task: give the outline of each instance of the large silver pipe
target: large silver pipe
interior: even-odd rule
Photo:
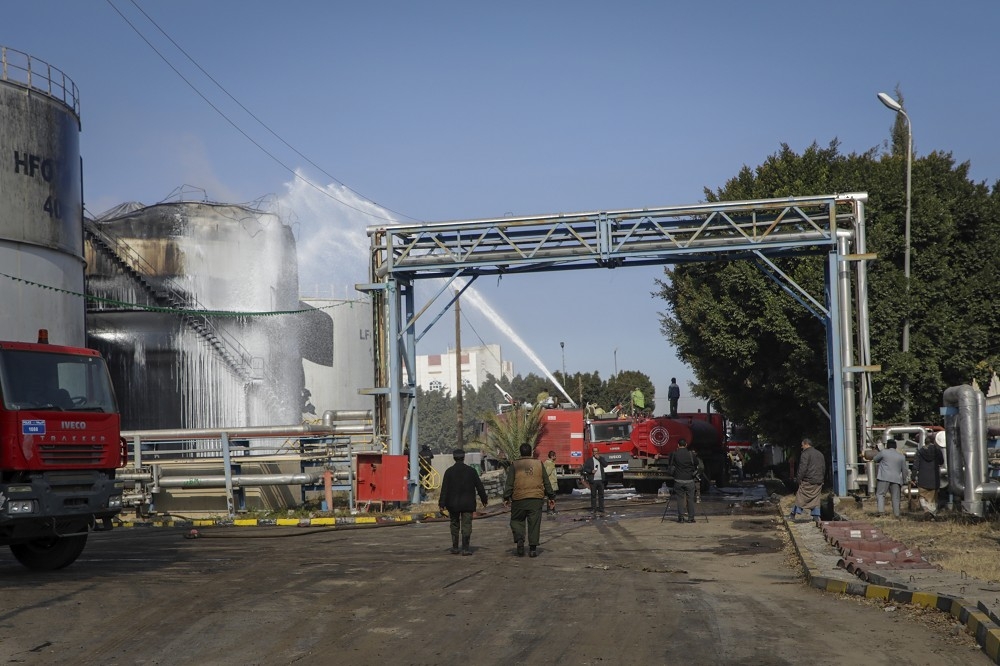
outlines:
[[[326,410],[323,414],[322,419],[324,426],[332,427],[336,421],[365,421],[370,422],[374,419],[372,410]]]
[[[978,517],[984,516],[984,496],[995,497],[998,491],[995,483],[986,483],[985,399],[982,392],[967,384],[945,389],[943,396],[944,406],[957,408],[957,413],[946,414],[945,423],[949,484],[952,495],[961,494],[963,510]]]
[[[840,303],[831,304],[831,310],[835,309],[840,312],[839,323],[839,331],[840,349],[833,352],[840,355],[840,368],[845,368],[852,364],[854,355],[852,333],[850,278],[850,264],[842,259],[848,252],[849,238],[844,235],[838,235],[837,242],[838,261],[836,265],[837,275],[830,278],[838,280],[837,295]],[[843,404],[843,413],[837,414],[843,429],[844,437],[843,445],[845,472],[844,488],[849,491],[858,489],[857,479],[858,447],[855,393],[855,374],[841,369],[841,375],[834,380],[842,384]]]
[[[368,425],[341,425],[331,423],[330,425],[303,424],[299,425],[267,426],[256,426],[210,429],[175,429],[122,431],[122,436],[133,442],[137,436],[144,442],[220,438],[224,432],[232,439],[238,439],[260,437],[315,437],[339,435],[363,435],[372,433],[372,427]]]

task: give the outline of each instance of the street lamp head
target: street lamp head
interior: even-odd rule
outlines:
[[[894,99],[886,93],[880,91],[877,95],[878,99],[888,108],[897,113],[903,111],[903,107]]]

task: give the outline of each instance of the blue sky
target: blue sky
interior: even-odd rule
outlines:
[[[64,71],[81,90],[85,204],[92,215],[125,201],[157,203],[182,186],[201,188],[212,201],[248,202],[268,196],[296,229],[300,252],[300,282],[304,295],[355,297],[351,285],[366,280],[367,241],[363,229],[385,217],[434,221],[676,205],[703,201],[703,187],[719,188],[744,165],[756,166],[786,142],[796,151],[838,139],[845,154],[882,145],[888,138],[894,115],[877,101],[876,93],[901,88],[913,124],[915,152],[946,151],[971,164],[971,178],[991,184],[1000,177],[997,131],[1000,3],[987,1],[695,2],[320,2],[92,0],[0,0],[0,44],[37,57]],[[521,276],[475,286],[550,370],[561,370],[564,341],[566,371],[642,370],[652,377],[665,407],[666,384],[675,375],[683,386],[693,377],[658,331],[663,302],[649,297],[660,268]],[[538,369],[475,308],[464,308],[463,346],[497,341],[522,375]],[[421,342],[419,353],[436,353],[454,341],[450,314]],[[169,62],[170,66],[120,16],[124,15]],[[681,410],[699,407],[684,390]],[[263,128],[240,105],[267,124]]]

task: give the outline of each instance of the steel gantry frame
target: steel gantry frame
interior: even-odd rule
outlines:
[[[866,251],[864,208],[868,193],[841,194],[696,204],[683,206],[430,223],[374,225],[367,228],[371,243],[369,283],[356,287],[373,295],[375,387],[368,391],[375,399],[375,435],[397,456],[409,447],[412,499],[417,500],[416,344],[467,287],[481,276],[714,261],[750,261],[826,326],[834,484],[839,496],[858,488],[858,455],[871,422],[870,358],[866,261],[875,258]],[[819,299],[800,286],[774,262],[775,258],[825,254],[825,292]],[[418,312],[415,308],[414,282],[429,278],[443,278],[441,287]],[[417,321],[444,293],[454,294],[418,335]]]

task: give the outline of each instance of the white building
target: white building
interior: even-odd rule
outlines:
[[[497,378],[512,379],[514,375],[512,362],[502,360],[501,347],[496,344],[477,347],[463,347],[461,357],[461,377],[464,384],[478,389],[486,382],[488,373]],[[418,355],[416,361],[416,383],[424,390],[432,390],[443,389],[453,394],[456,386],[456,355],[453,349],[443,354]]]

